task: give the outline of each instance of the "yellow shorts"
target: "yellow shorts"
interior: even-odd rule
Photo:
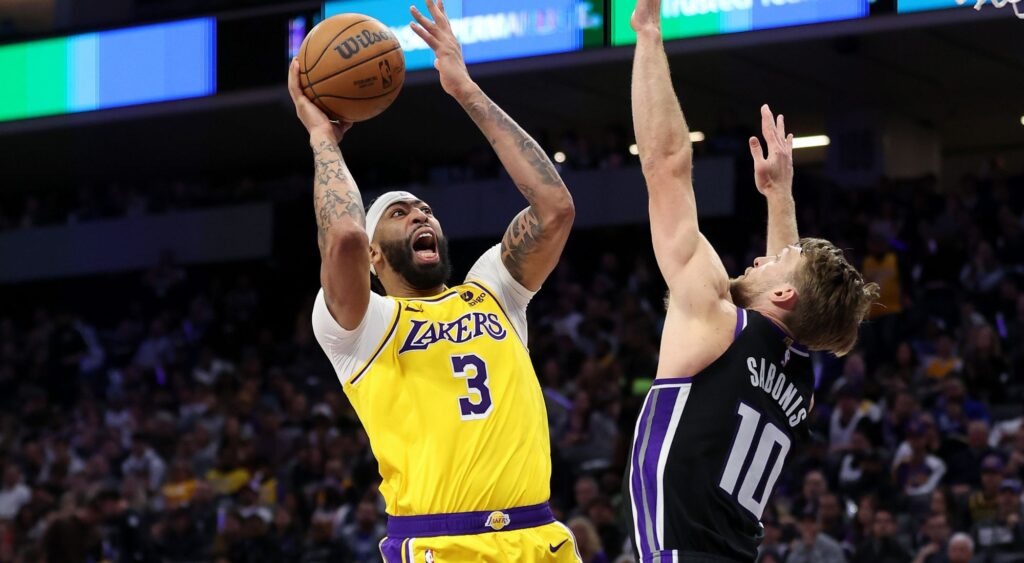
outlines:
[[[385,563],[442,563],[483,562],[494,563],[517,562],[529,563],[568,562],[577,563],[581,561],[573,535],[566,526],[558,521],[530,528],[455,536],[442,536],[415,538],[385,538],[379,545]]]

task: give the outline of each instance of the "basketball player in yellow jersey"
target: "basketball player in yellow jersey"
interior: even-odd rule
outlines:
[[[482,254],[461,285],[446,286],[450,271],[446,238],[430,206],[409,192],[389,192],[379,197],[366,211],[337,144],[351,124],[334,124],[304,96],[298,86],[298,64],[292,64],[288,85],[300,119],[307,128],[315,157],[314,197],[322,261],[320,290],[313,311],[314,332],[367,432],[383,479],[380,489],[388,507],[388,533],[380,548],[387,563],[478,561],[579,561],[574,538],[566,527],[555,521],[549,508],[550,446],[544,400],[527,351],[526,306],[558,261],[574,219],[572,198],[542,149],[472,82],[442,5],[427,1],[432,21],[413,8],[414,30],[435,51],[442,87],[459,102],[486,137],[530,206],[514,217],[501,242]],[[370,292],[371,271],[379,278],[386,296]]]

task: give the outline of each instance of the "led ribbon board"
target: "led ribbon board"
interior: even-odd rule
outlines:
[[[730,33],[865,17],[868,13],[868,0],[663,0],[662,5],[662,29],[664,39],[672,39]],[[635,43],[636,35],[630,27],[630,17],[636,5],[636,0],[611,0],[611,39],[613,45],[626,45]]]
[[[976,4],[974,0],[967,1],[962,4],[958,4],[956,0],[897,0],[897,13],[904,13],[933,10],[963,7],[972,7]]]
[[[580,50],[584,46],[600,46],[603,42],[603,0],[446,0],[445,7],[455,33],[462,45],[466,63],[473,63]],[[433,67],[434,53],[409,27],[412,18],[409,12],[409,4],[392,0],[344,0],[324,3],[323,14],[325,18],[342,13],[361,13],[377,19],[392,29],[403,47],[407,69],[412,70]],[[428,12],[421,2],[415,2],[422,12]]]
[[[0,121],[85,111],[215,94],[216,89],[215,18],[203,18],[34,41],[0,46]]]

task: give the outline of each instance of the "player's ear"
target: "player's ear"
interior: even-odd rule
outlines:
[[[381,252],[379,244],[375,243],[370,243],[369,248],[369,255],[371,268],[374,270],[379,271],[384,261],[383,253]]]
[[[791,311],[795,308],[798,298],[798,293],[795,287],[789,283],[783,283],[772,289],[769,295],[771,302],[778,307],[787,311]]]

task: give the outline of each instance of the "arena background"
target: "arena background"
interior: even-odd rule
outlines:
[[[311,202],[311,153],[283,84],[290,53],[324,9],[316,2],[121,0],[0,0],[0,550],[0,561],[378,561],[384,518],[372,453],[308,322],[320,270]],[[701,36],[667,40],[674,81],[696,140],[696,179],[702,228],[735,275],[764,250],[765,206],[753,186],[747,136],[757,133],[758,107],[767,101],[799,137],[828,135],[829,145],[797,149],[795,189],[801,234],[830,237],[883,289],[883,303],[863,332],[858,351],[842,359],[816,355],[815,442],[791,460],[766,513],[762,561],[808,561],[811,552],[851,561],[947,561],[952,534],[970,535],[974,561],[1024,561],[1021,491],[1024,459],[1024,26],[1016,3],[957,6],[955,0],[765,2],[665,3],[678,10],[747,12],[712,24],[674,21],[676,32]],[[479,36],[481,57],[511,57],[470,65],[475,80],[555,157],[577,205],[577,221],[561,264],[529,307],[531,354],[548,402],[553,457],[552,506],[576,533],[585,562],[628,560],[617,518],[625,452],[639,406],[656,366],[664,287],[651,253],[644,191],[630,123],[628,9],[618,1],[462,1],[464,9],[526,16],[565,40],[541,55],[541,39],[496,28],[508,41],[493,53]],[[384,115],[354,127],[341,146],[366,201],[384,189],[409,186],[431,203],[451,240],[456,278],[494,241],[523,203],[483,138],[428,69],[409,72],[404,92]],[[126,28],[197,19],[188,41],[129,41],[114,49],[88,51]],[[405,2],[332,2],[327,11],[401,10]]]

